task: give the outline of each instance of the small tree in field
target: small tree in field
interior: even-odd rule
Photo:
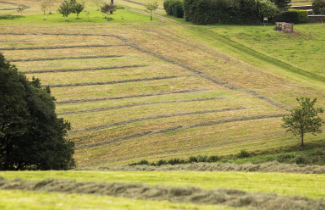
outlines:
[[[61,13],[65,18],[66,16],[66,21],[68,21],[68,16],[72,13],[74,9],[74,5],[68,0],[64,0],[60,6],[59,5],[58,12]]]
[[[22,16],[22,13],[26,8],[27,7],[22,6],[18,6],[17,11],[18,12],[20,12]]]
[[[77,14],[77,18],[78,20],[78,16],[84,9],[84,5],[81,3],[76,3],[74,8],[74,12]]]
[[[298,101],[299,105],[300,106],[294,107],[291,111],[290,109],[291,113],[289,116],[284,116],[282,120],[285,122],[283,123],[282,127],[287,128],[287,133],[288,131],[292,132],[296,137],[297,135],[301,137],[301,146],[303,146],[304,135],[307,133],[311,133],[315,135],[322,132],[321,127],[324,123],[324,122],[318,115],[318,113],[323,113],[323,109],[321,108],[315,108],[314,106],[317,101],[317,98],[316,98],[312,100],[308,97],[301,97],[296,99]]]
[[[46,20],[46,13],[45,15],[47,8],[48,10],[48,6],[49,6],[47,1],[45,0],[43,0],[40,6],[41,9],[44,13],[44,20]]]
[[[115,6],[112,4],[105,4],[100,8],[101,12],[105,14],[105,18],[107,18],[107,13],[110,12],[116,11]]]
[[[93,0],[93,1],[96,5],[97,6],[97,10],[99,10],[99,6],[102,2],[102,0]]]
[[[150,20],[152,20],[152,12],[158,9],[158,4],[156,0],[155,2],[147,3],[146,8],[146,9],[150,11]]]

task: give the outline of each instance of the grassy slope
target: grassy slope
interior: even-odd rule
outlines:
[[[306,196],[312,198],[321,198],[325,196],[325,175],[315,175],[280,173],[262,173],[254,172],[250,173],[234,172],[140,172],[120,172],[78,171],[56,171],[38,172],[0,172],[0,176],[5,178],[12,179],[19,177],[26,180],[39,180],[51,178],[60,179],[65,179],[81,181],[110,182],[138,182],[150,185],[183,186],[181,187],[194,186],[206,189],[228,188],[233,189],[238,189],[251,192],[275,193],[281,195],[295,195]]]
[[[123,23],[99,23],[83,23],[65,22],[54,22],[50,24],[44,21],[34,20],[31,15],[42,17],[36,1],[27,1],[33,8],[25,11],[26,19],[32,18],[33,22],[25,22],[19,19],[14,21],[1,21],[0,26],[3,32],[27,33],[74,33],[111,34],[125,37],[141,47],[192,67],[239,88],[253,90],[288,106],[296,105],[295,96],[306,95],[319,98],[319,105],[325,105],[325,101],[321,98],[325,95],[323,82],[315,78],[287,70],[295,69],[296,60],[280,60],[274,45],[277,36],[286,37],[291,35],[275,33],[271,26],[263,27],[239,26],[194,26],[190,24],[183,25],[162,21]],[[72,124],[74,130],[122,121],[167,114],[239,107],[244,106],[244,110],[172,117],[135,122],[100,130],[77,133],[69,136],[78,145],[102,141],[130,135],[135,133],[214,120],[229,119],[245,116],[280,113],[285,111],[240,91],[233,91],[198,76],[162,80],[135,82],[106,85],[52,88],[52,92],[58,100],[88,98],[125,96],[139,94],[165,93],[196,88],[201,92],[172,94],[148,97],[129,98],[117,100],[57,105],[58,112],[99,108],[145,102],[150,103],[160,101],[215,97],[221,96],[225,99],[196,102],[156,104],[110,110],[85,114],[76,114],[64,115]],[[145,158],[152,161],[160,158],[183,157],[200,154],[217,155],[237,154],[240,149],[253,150],[266,150],[287,145],[297,144],[298,140],[285,133],[281,126],[281,118],[268,119],[230,123],[155,134],[108,145],[77,151],[75,156],[80,166],[118,165],[133,162]],[[45,84],[109,81],[164,76],[194,74],[176,65],[130,47],[113,46],[101,48],[74,48],[43,50],[2,51],[8,59],[19,59],[108,55],[124,55],[124,57],[112,58],[19,62],[15,63],[20,71],[52,69],[92,68],[128,65],[150,65],[147,67],[93,71],[28,74],[29,78],[36,76]],[[119,44],[124,42],[114,37],[33,35],[22,36],[0,35],[4,47],[60,46],[66,45]],[[303,31],[311,31],[313,37],[320,36],[313,41],[321,40],[323,36],[315,24],[294,27],[301,32],[294,39],[290,39],[291,48],[297,49],[296,44],[306,40]],[[262,43],[266,38],[271,44],[273,54],[264,55]],[[143,10],[143,6],[122,1],[117,1],[118,4]],[[307,135],[306,142],[323,140],[325,134],[315,137]],[[87,10],[96,13],[93,3],[87,5]],[[296,51],[297,59],[305,54],[301,51]],[[307,65],[315,69],[322,65],[322,61],[317,65]],[[307,63],[314,64],[316,60],[305,59]],[[241,39],[236,38],[238,33],[243,34]],[[323,76],[313,70],[310,71],[316,75]],[[309,71],[302,66],[303,71]]]

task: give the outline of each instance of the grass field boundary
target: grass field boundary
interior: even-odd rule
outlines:
[[[60,104],[77,103],[82,103],[98,101],[113,100],[119,100],[129,98],[135,98],[148,97],[165,95],[176,94],[182,94],[200,92],[207,91],[207,89],[200,89],[194,88],[192,89],[187,89],[176,91],[164,92],[160,92],[144,94],[129,95],[116,97],[110,97],[92,98],[75,99],[71,99],[65,100],[55,101],[56,104]]]
[[[44,85],[40,86],[44,88],[48,86],[52,88],[55,87],[61,87],[80,86],[88,86],[99,85],[116,84],[120,83],[139,82],[146,81],[159,80],[170,79],[186,77],[197,76],[195,75],[176,75],[172,76],[157,77],[145,78],[134,79],[122,80],[108,81],[100,82],[96,82],[78,83],[74,83],[60,84]]]
[[[80,110],[76,111],[71,111],[67,112],[57,113],[57,115],[69,115],[74,114],[87,113],[104,111],[109,110],[126,108],[139,106],[152,105],[157,104],[176,103],[194,102],[201,101],[215,100],[226,99],[223,97],[213,97],[211,98],[203,98],[191,99],[173,100],[162,101],[152,102],[136,103],[123,105],[107,107],[95,109]]]
[[[181,116],[194,115],[212,113],[223,112],[241,110],[246,109],[246,108],[241,106],[241,107],[232,108],[228,108],[211,110],[205,110],[190,112],[185,112],[169,114],[162,115],[158,115],[140,118],[133,119],[129,120],[121,121],[116,123],[100,125],[98,126],[89,127],[81,129],[69,131],[68,134],[72,134],[79,133],[83,132],[96,130],[100,130],[108,128],[115,126],[123,125],[132,123],[137,122],[150,120],[166,118]]]
[[[221,35],[210,30],[200,28],[196,28],[194,29],[198,31],[202,34],[209,35],[209,37],[214,37],[212,38],[217,39],[230,46],[245,53],[257,58],[265,62],[270,63],[279,67],[287,71],[304,76],[310,79],[316,80],[324,83],[325,81],[325,77],[312,73],[296,67],[272,57],[269,56],[245,46],[245,45],[239,43],[228,38],[227,36]]]
[[[26,71],[21,72],[25,74],[43,73],[54,73],[69,72],[86,71],[96,71],[107,70],[116,69],[131,68],[135,68],[146,67],[150,65],[127,65],[125,66],[118,66],[106,67],[92,68],[74,69],[56,69],[44,70]]]
[[[128,46],[124,44],[117,44],[115,45],[79,45],[61,46],[56,46],[50,47],[52,46],[44,47],[12,47],[0,48],[0,50],[32,50],[49,49],[59,49],[76,48],[91,48],[108,47],[124,46]]]
[[[189,129],[192,128],[209,126],[227,123],[254,120],[263,119],[276,118],[290,115],[285,113],[284,113],[282,114],[260,115],[248,117],[233,118],[214,121],[210,121],[196,124],[175,126],[162,129],[159,129],[150,131],[146,131],[129,135],[127,136],[117,138],[89,144],[81,145],[75,147],[75,150],[87,149],[88,148],[100,146],[108,144],[110,144],[127,140],[131,139],[159,133],[163,133],[172,131]],[[73,131],[70,131],[69,134],[72,134]],[[83,129],[82,131],[78,130],[77,131],[83,132]],[[91,128],[95,128],[97,127],[93,127]],[[104,126],[103,128],[100,129],[104,129]],[[114,124],[109,124],[112,125]],[[109,125],[104,125],[107,126]]]
[[[66,60],[83,59],[93,59],[104,58],[108,58],[123,57],[123,55],[103,55],[101,56],[91,56],[73,57],[67,57],[49,58],[44,58],[26,59],[9,59],[6,61],[13,62],[25,62],[38,61],[42,61],[59,60]]]
[[[235,207],[246,207],[262,209],[277,209],[281,210],[306,209],[320,209],[320,207],[325,205],[325,199],[314,199],[298,196],[280,196],[276,194],[251,192],[247,192],[235,189],[216,189],[210,190],[197,187],[160,186],[151,186],[141,183],[129,183],[113,182],[109,183],[105,182],[77,182],[74,180],[68,180],[48,179],[37,181],[27,181],[20,179],[11,180],[0,177],[0,190],[19,190],[45,192],[52,192],[86,194],[92,194],[131,198],[150,200],[167,200],[171,202],[182,203],[206,204],[223,205]]]

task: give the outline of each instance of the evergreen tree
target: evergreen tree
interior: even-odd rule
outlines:
[[[42,88],[39,79],[34,79],[30,81],[22,74],[18,72],[16,67],[5,61],[4,57],[0,52],[0,170],[21,170],[30,168],[35,169],[47,170],[51,169],[58,170],[65,170],[75,167],[75,162],[72,156],[74,152],[74,143],[65,139],[66,132],[71,129],[70,123],[61,118],[57,118],[55,111],[55,99],[50,93],[50,87]]]
[[[278,10],[285,11],[286,11],[290,8],[291,4],[290,5],[291,1],[292,0],[272,0],[272,2],[280,9]]]

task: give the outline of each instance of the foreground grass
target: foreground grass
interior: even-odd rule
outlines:
[[[281,195],[295,195],[306,196],[312,198],[321,198],[325,197],[325,175],[318,175],[271,173],[265,173],[219,172],[134,172],[130,171],[116,172],[88,171],[25,171],[21,172],[0,172],[0,176],[9,179],[13,179],[18,177],[27,180],[59,179],[66,179],[80,181],[107,182],[127,182],[131,183],[138,182],[150,185],[183,186],[181,187],[194,186],[206,189],[228,188],[233,189],[238,189],[251,192],[275,193]]]
[[[229,207],[210,205],[177,204],[174,204],[167,201],[153,201],[141,200],[107,196],[83,195],[73,194],[51,193],[30,192],[18,191],[8,191],[0,190],[0,208],[3,210],[17,210],[21,209],[28,210],[61,210],[78,209],[82,210],[97,209],[123,210],[132,209],[143,210],[147,209],[158,210],[162,209],[167,210],[183,209],[190,210],[204,210],[208,209],[223,210],[229,210],[234,208]]]

